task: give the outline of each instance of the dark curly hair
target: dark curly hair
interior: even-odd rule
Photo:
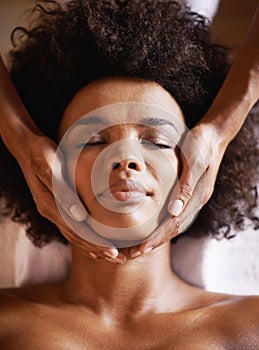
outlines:
[[[13,48],[10,54],[10,76],[27,109],[39,128],[52,139],[57,140],[57,131],[64,109],[80,88],[99,78],[114,75],[136,77],[157,82],[174,96],[184,113],[187,126],[191,128],[206,112],[223,82],[229,68],[228,51],[213,41],[206,19],[193,12],[187,7],[174,1],[145,0],[83,0],[67,1],[62,4],[56,1],[37,1],[30,14],[34,18],[28,28],[18,27],[12,33]],[[250,117],[237,138],[230,146],[221,167],[213,197],[205,207],[196,222],[214,235],[222,234],[222,228],[233,226],[241,228],[247,218],[253,221],[258,229],[258,219],[251,214],[255,204],[251,200],[250,192],[256,191],[256,166],[258,162],[256,151],[256,138],[253,134],[256,117]],[[20,169],[16,162],[1,142],[0,150],[0,197],[4,199],[0,212],[2,216],[11,215],[12,220],[26,225],[27,234],[36,246],[41,246],[53,239],[66,240],[52,223],[40,216]],[[228,234],[227,228],[223,233]]]

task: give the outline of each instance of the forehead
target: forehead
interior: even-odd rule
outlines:
[[[88,119],[98,123],[98,119],[106,121],[107,125],[111,125],[123,123],[143,123],[143,120],[156,120],[160,119],[167,120],[175,124],[178,121],[184,124],[184,119],[180,107],[171,95],[159,85],[155,83],[133,78],[115,77],[100,80],[93,82],[79,91],[68,105],[63,116],[60,127],[60,135],[62,135],[76,122]],[[87,122],[82,123],[87,125]]]

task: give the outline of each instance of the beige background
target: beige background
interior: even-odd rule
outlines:
[[[247,32],[249,26],[252,20],[258,1],[259,0],[221,0],[220,7],[213,24],[213,29],[216,36],[220,41],[228,45],[238,45],[242,44]],[[16,224],[7,225],[7,223],[0,225],[0,286],[12,286],[14,282],[14,269],[13,262],[15,241],[19,231]],[[18,19],[19,15],[34,1],[30,0],[0,0],[0,51],[5,59],[5,54],[10,46],[10,34],[13,28],[20,23]],[[4,169],[0,169],[0,171],[4,171]]]

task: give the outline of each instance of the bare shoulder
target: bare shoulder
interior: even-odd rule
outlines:
[[[259,296],[247,296],[245,297],[240,297],[233,301],[233,322],[232,331],[235,332],[237,343],[240,349],[249,349],[254,350],[258,349],[259,339]]]
[[[47,304],[52,301],[58,299],[61,295],[58,283],[46,283],[44,284],[27,286],[16,288],[0,289],[0,305],[6,305],[6,302],[10,301],[18,303],[24,303],[24,302],[37,304],[38,303],[42,305]]]
[[[244,327],[251,330],[252,331],[256,331],[259,341],[259,296],[243,296],[241,297],[235,298],[232,302],[232,307],[235,314],[235,322],[237,326]]]
[[[259,339],[259,296],[228,296],[212,306],[212,312],[211,314],[213,322],[217,323],[217,326],[224,331],[229,344],[233,344],[233,348],[238,349],[249,349],[254,350],[258,349]]]
[[[0,340],[1,344],[13,333],[15,325],[21,322],[23,312],[21,311],[24,307],[24,303],[22,298],[17,294],[16,288],[8,289],[0,289],[0,311],[1,309],[0,316]]]
[[[53,319],[54,311],[55,309],[53,299],[55,296],[55,288],[43,285],[39,285],[35,286],[31,286],[19,288],[0,289],[0,348],[13,349],[10,346],[10,342],[14,342],[13,334],[17,335],[19,334],[24,341],[27,339],[28,334],[32,334],[34,329],[42,329],[44,324],[49,324],[51,319]],[[1,348],[2,344],[9,344],[8,346]],[[43,323],[42,319],[48,320],[48,322]]]
[[[258,327],[259,325],[259,296],[254,295],[250,296],[231,296],[224,301],[222,303],[224,309],[228,309],[236,316],[235,319],[235,323],[240,323],[243,325],[245,321],[249,322],[250,324],[256,322]]]
[[[226,294],[210,292],[198,289],[191,290],[196,294],[195,303],[190,309],[191,323],[195,325],[194,332],[196,334],[207,334],[208,340],[211,336],[216,341],[220,341],[220,343],[225,345],[221,348],[258,350],[259,338],[259,296],[241,296]],[[193,318],[195,322],[191,322]]]
[[[254,295],[250,296],[242,296],[225,294],[215,293],[211,293],[211,299],[212,301],[211,306],[215,313],[219,312],[225,317],[228,313],[232,319],[233,324],[237,325],[239,324],[244,325],[245,321],[249,321],[253,323],[256,322],[258,327],[259,323],[259,296]],[[235,319],[232,317],[235,316]]]
[[[31,287],[27,287],[23,288],[16,288],[0,289],[0,311],[1,309],[0,318],[0,329],[3,322],[5,322],[11,317],[13,318],[19,315],[20,311],[25,309],[25,307],[28,311],[30,309],[30,305],[32,306],[33,304],[30,299],[30,295],[34,295],[31,291],[34,289]]]
[[[18,288],[0,289],[0,330],[5,323],[11,319],[17,321],[27,316],[31,315],[36,308],[41,308],[48,306],[50,297],[56,294],[51,292],[55,290],[46,285],[37,285],[33,286],[29,286]]]

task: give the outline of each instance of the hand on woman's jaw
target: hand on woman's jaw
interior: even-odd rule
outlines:
[[[167,201],[179,173],[179,162],[177,152],[177,146],[185,130],[183,115],[178,105],[171,95],[156,83],[130,78],[114,77],[100,80],[93,83],[80,90],[69,104],[64,114],[60,127],[61,147],[64,152],[66,165],[66,171],[70,182],[75,188],[80,199],[87,208],[89,215],[86,223],[99,235],[110,241],[119,248],[132,247],[145,240],[157,227],[166,215]],[[128,249],[121,249],[125,257],[129,257]],[[80,237],[87,240],[89,237]]]

